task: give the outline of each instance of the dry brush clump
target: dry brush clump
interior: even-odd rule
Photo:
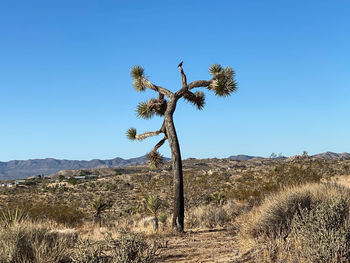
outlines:
[[[242,253],[244,262],[286,262],[318,262],[322,263],[331,262],[350,262],[350,223],[349,215],[350,201],[350,190],[344,188],[336,185],[328,184],[307,184],[302,186],[286,189],[268,198],[258,207],[254,208],[248,213],[243,215],[238,219],[237,226],[239,230],[237,239]]]
[[[48,224],[36,223],[26,220],[24,221],[17,221],[7,225],[3,224],[0,227],[0,262],[5,263],[36,263],[59,262],[57,263],[69,262],[68,251],[69,253],[69,247],[76,237],[75,232],[53,230]]]
[[[247,208],[247,206],[237,203],[233,201],[229,201],[223,205],[212,204],[204,205],[199,206],[188,210],[185,218],[187,227],[192,228],[210,228],[221,227],[232,226],[232,224],[235,220],[237,216],[243,213]]]
[[[160,246],[160,242],[156,241],[150,242],[143,235],[134,233],[125,230],[121,230],[117,238],[115,238],[110,235],[105,236],[103,239],[96,241],[85,239],[79,240],[78,244],[75,249],[71,257],[72,263],[108,263],[153,263],[157,258]]]

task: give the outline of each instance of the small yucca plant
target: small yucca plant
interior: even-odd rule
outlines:
[[[2,211],[0,219],[2,224],[7,227],[8,226],[14,223],[18,223],[22,221],[27,218],[27,214],[24,210],[17,207],[14,209],[7,208],[7,210],[6,211]]]
[[[157,213],[161,205],[161,201],[159,197],[156,195],[149,195],[146,200],[146,207],[149,212],[155,215],[157,215]]]
[[[158,230],[158,211],[161,206],[161,202],[160,198],[156,195],[149,195],[146,200],[146,207],[148,211],[154,215],[153,224],[153,230],[156,231]]]
[[[98,223],[101,227],[101,215],[103,211],[107,209],[110,205],[109,203],[104,201],[101,196],[97,196],[99,197],[95,197],[92,202],[91,205],[94,210],[94,219],[95,223]]]
[[[163,232],[167,223],[167,220],[168,216],[166,212],[161,212],[159,215],[159,220],[162,224],[162,226]]]

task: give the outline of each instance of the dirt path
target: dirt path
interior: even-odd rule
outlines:
[[[222,229],[218,229],[214,230],[201,230],[187,231],[187,233],[182,236],[171,237],[168,242],[167,248],[162,249],[161,253],[161,257],[158,262],[170,263],[181,262],[228,262],[237,255],[236,251],[233,249],[234,245],[233,234],[226,230]]]

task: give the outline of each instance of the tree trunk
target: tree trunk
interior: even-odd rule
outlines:
[[[101,215],[99,214],[95,214],[94,217],[94,223],[99,225],[100,228],[102,226],[102,222]]]
[[[155,215],[152,221],[153,225],[153,231],[156,232],[158,231],[158,217],[156,216]]]
[[[181,157],[180,148],[174,124],[173,119],[173,114],[176,108],[177,98],[174,96],[169,99],[167,110],[165,114],[165,123],[167,135],[172,155],[172,162],[174,174],[174,202],[173,219],[172,226],[180,232],[184,232],[184,202],[183,179],[182,162]]]

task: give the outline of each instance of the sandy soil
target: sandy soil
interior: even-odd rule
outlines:
[[[234,242],[233,235],[230,231],[223,229],[216,229],[212,230],[188,230],[184,235],[180,236],[170,237],[166,248],[163,248],[161,252],[161,256],[158,262],[170,263],[181,262],[229,262],[237,255],[237,251],[234,250]]]

